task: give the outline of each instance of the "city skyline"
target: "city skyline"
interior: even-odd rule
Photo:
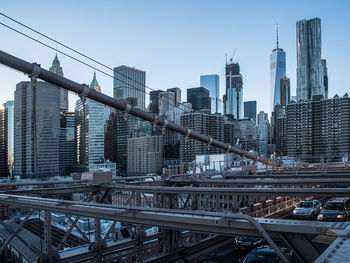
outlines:
[[[346,28],[349,20],[345,12],[348,3],[340,1],[330,4],[325,1],[311,1],[302,5],[294,2],[288,2],[282,7],[277,7],[272,0],[268,5],[257,2],[247,4],[235,3],[219,4],[215,5],[205,1],[199,6],[193,3],[161,4],[155,1],[135,5],[123,3],[109,4],[110,10],[105,5],[88,2],[84,11],[80,11],[79,2],[71,4],[69,12],[64,9],[66,3],[46,4],[35,9],[43,15],[35,17],[29,16],[32,7],[25,3],[21,4],[25,11],[14,9],[16,2],[3,4],[2,12],[76,49],[113,67],[125,64],[146,71],[148,87],[165,90],[172,87],[180,87],[184,95],[187,88],[199,86],[199,75],[218,74],[220,78],[220,93],[224,94],[225,80],[224,76],[225,52],[231,57],[236,48],[234,60],[239,62],[244,80],[244,101],[257,100],[257,109],[270,113],[269,68],[269,54],[275,46],[275,25],[279,23],[279,41],[286,53],[287,61],[287,74],[291,80],[291,95],[296,95],[296,22],[302,19],[320,18],[322,23],[322,56],[327,59],[329,82],[329,97],[345,94],[348,90],[345,82],[346,64],[350,57],[344,51],[350,41]],[[1,49],[26,59],[40,63],[47,70],[51,65],[54,52],[30,41],[1,26],[0,31],[4,38]],[[92,70],[68,59],[62,55],[58,54],[61,64],[65,69],[66,76],[82,83],[89,83]],[[25,76],[0,66],[0,74],[3,78],[3,102],[13,99],[13,92],[17,83],[28,80]],[[231,15],[244,22],[239,28],[232,28],[232,34],[227,34],[227,24],[232,25],[227,6],[237,10]],[[108,95],[113,94],[113,82],[111,78],[98,73],[99,81]],[[199,15],[208,15],[215,11],[217,20],[206,19],[200,23],[196,22]],[[135,13],[133,19],[127,18],[123,12],[129,13],[132,9]],[[181,22],[174,18],[184,9]],[[82,18],[93,14],[95,19],[87,20]],[[70,98],[70,111],[75,106],[71,103],[77,99]],[[136,27],[141,21],[145,32]],[[64,22],[59,16],[64,11],[66,17]],[[117,39],[111,32],[118,28]],[[1,16],[1,22],[12,24]],[[215,34],[210,37],[204,33],[210,31]],[[113,11],[118,14],[118,19],[112,16]],[[248,16],[242,11],[251,10]],[[29,54],[26,50],[38,50]],[[46,10],[55,10],[58,12],[46,12]],[[164,21],[164,25],[160,25],[158,21]],[[69,27],[69,32],[61,29]],[[84,39],[94,33],[92,38]],[[288,14],[281,11],[288,9]],[[171,60],[171,67],[167,66]],[[75,21],[72,27],[73,16]],[[20,46],[27,45],[25,49]]]

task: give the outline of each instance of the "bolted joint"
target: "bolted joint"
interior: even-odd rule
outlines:
[[[34,62],[33,64],[32,62],[33,68],[33,69],[31,73],[30,75],[29,73],[29,76],[33,82],[36,82],[41,72],[41,68],[40,64],[38,64]]]
[[[90,91],[91,90],[87,84],[82,84],[83,90],[79,95],[78,95],[83,103],[85,102],[88,95]]]

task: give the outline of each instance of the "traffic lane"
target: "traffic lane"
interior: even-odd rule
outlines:
[[[206,258],[205,260],[199,262],[204,263],[225,263],[240,262],[239,260],[244,258],[248,251],[246,252],[239,251],[234,249],[233,247],[233,243],[232,245],[228,245],[226,246],[222,249],[214,254],[211,255]]]

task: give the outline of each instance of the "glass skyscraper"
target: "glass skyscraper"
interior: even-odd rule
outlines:
[[[35,84],[28,81],[17,83],[16,87],[14,105],[14,175],[24,178],[31,178],[55,176],[59,174],[59,144],[60,122],[60,88],[47,82],[37,81]]]
[[[244,117],[247,118],[254,119],[252,120],[256,121],[257,109],[257,102],[255,101],[248,101],[244,102]]]
[[[83,104],[80,99],[76,103],[75,111],[75,115],[77,142],[77,160],[79,165],[87,165],[95,163],[104,161],[104,133],[106,121],[105,113],[106,107],[104,104],[95,101],[90,99],[86,99],[85,106],[85,110]],[[96,74],[94,74],[94,77],[89,87],[101,93],[101,89],[98,83],[96,78]]]
[[[211,106],[211,103],[208,90],[202,87],[195,87],[197,88],[193,88],[187,89],[187,102],[191,103],[192,105],[192,109],[196,111],[199,110],[206,109],[210,111]]]
[[[281,98],[280,79],[286,76],[286,55],[283,49],[279,48],[278,45],[278,34],[277,37],[277,44],[275,49],[273,49],[272,53],[270,56],[270,80],[271,108],[271,112],[275,110],[274,109],[275,105],[280,104],[281,104]]]
[[[119,100],[129,98],[137,98],[137,105],[136,107],[142,110],[145,110],[145,90],[146,74],[144,71],[129,67],[122,65],[124,66],[114,67],[114,98]]]
[[[211,100],[211,113],[221,113],[222,102],[220,98],[219,78],[219,76],[215,74],[211,75],[201,75],[200,78],[200,86],[203,87],[209,91],[209,95]]]
[[[240,68],[238,63],[233,63],[232,58],[229,64],[226,64],[225,71],[226,69],[226,93],[224,96],[224,115],[233,115],[236,120],[243,118],[243,79],[240,73]]]
[[[324,83],[324,68],[321,59],[321,20],[318,18],[314,18],[309,20],[304,20],[298,21],[296,25],[297,45],[297,93],[296,91],[297,101],[301,100],[310,100],[315,95],[322,95],[327,98]]]

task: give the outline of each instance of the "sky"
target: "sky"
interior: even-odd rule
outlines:
[[[1,3],[0,12],[5,14],[111,67],[126,65],[146,71],[146,85],[156,90],[177,87],[182,89],[182,99],[186,100],[186,89],[199,86],[201,74],[218,74],[220,78],[220,86],[221,98],[225,91],[225,52],[229,57],[234,54],[233,60],[239,63],[243,80],[243,101],[256,100],[258,113],[261,110],[270,113],[270,54],[276,46],[276,23],[279,29],[279,45],[286,52],[287,74],[291,80],[291,94],[296,95],[296,22],[302,19],[321,18],[322,42],[322,58],[327,59],[329,82],[329,93],[331,97],[336,94],[343,95],[350,92],[350,86],[347,79],[350,73],[349,63],[350,59],[350,15],[350,0],[318,0],[262,1],[258,0],[236,1],[177,0],[173,1],[161,0],[135,1],[82,0],[70,1],[65,0],[55,1],[24,1],[12,0]],[[0,25],[0,50],[11,54],[29,62],[37,62],[44,68],[49,69],[56,52],[42,46]],[[28,76],[0,65],[1,92],[0,104],[13,99],[16,84],[21,81],[28,81]],[[58,53],[58,56],[65,76],[77,82],[90,84],[93,77],[93,70]],[[97,79],[103,92],[113,97],[113,79],[97,72]],[[14,27],[33,36],[58,49],[78,57],[60,46],[42,38],[0,16],[0,22]],[[77,97],[70,95],[69,107],[72,111]],[[91,65],[99,66],[82,58]],[[106,68],[98,67],[112,74]]]

